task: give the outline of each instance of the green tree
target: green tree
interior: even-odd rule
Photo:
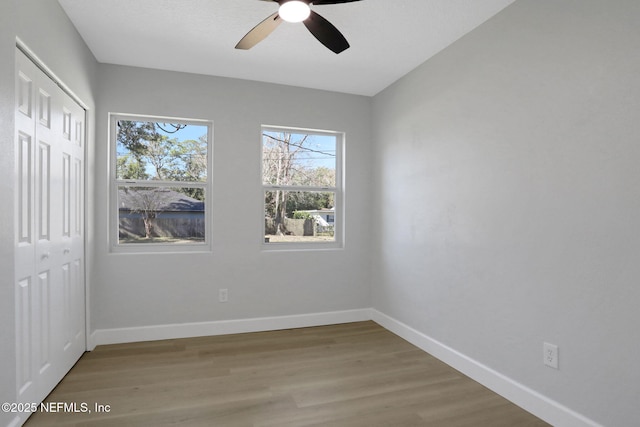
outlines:
[[[149,179],[149,176],[146,172],[146,167],[142,159],[138,159],[133,156],[122,156],[117,158],[117,176],[121,179],[144,180]]]
[[[117,139],[118,143],[133,155],[138,161],[146,153],[148,142],[161,138],[161,134],[157,131],[156,124],[151,122],[126,121],[122,120],[117,122]]]
[[[196,140],[181,140],[162,134],[158,123],[150,122],[126,121],[122,120],[117,122],[117,151],[116,171],[118,179],[196,182],[206,181],[207,163],[207,140],[205,135]],[[151,237],[155,219],[167,200],[167,191],[160,189],[138,189],[125,187],[132,211],[140,214],[144,222],[146,238]],[[175,190],[195,199],[204,201],[204,189],[184,187],[177,184]],[[176,130],[182,129],[188,125],[180,125]]]
[[[191,182],[202,182],[206,181],[207,167],[207,141],[205,136],[201,136],[198,140],[184,140],[182,141],[172,140],[170,150],[170,154],[174,161],[171,168],[168,172],[168,176],[172,179],[180,181]],[[198,200],[204,200],[204,188],[184,188],[180,190],[189,196]]]
[[[181,140],[161,134],[157,123],[150,122],[118,121],[118,146],[117,175],[119,179],[153,180],[168,180],[190,182],[206,182],[207,162],[207,142],[206,135],[202,136],[196,140]],[[199,200],[204,200],[204,189],[179,187],[175,189]]]

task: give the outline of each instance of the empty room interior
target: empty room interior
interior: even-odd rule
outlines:
[[[372,426],[469,425],[640,426],[640,3],[636,0],[369,0],[300,2],[311,7],[302,22],[284,22],[287,1],[152,0],[2,0],[0,7],[0,371],[0,426],[53,425]],[[465,380],[461,393],[452,394],[453,384]]]

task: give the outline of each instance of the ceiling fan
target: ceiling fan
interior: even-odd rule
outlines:
[[[328,48],[337,54],[347,49],[350,45],[340,31],[327,20],[311,9],[311,6],[347,3],[361,0],[261,0],[264,1],[272,1],[279,4],[279,10],[258,24],[243,37],[234,48],[239,49],[250,49],[265,38],[278,27],[283,20],[290,22],[302,22],[315,38]]]

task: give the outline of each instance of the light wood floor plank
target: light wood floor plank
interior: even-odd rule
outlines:
[[[144,426],[295,427],[312,426],[321,427],[488,426],[492,427],[547,426],[545,423],[373,322],[359,322],[348,324],[268,332],[101,346],[90,353],[86,353],[45,401],[50,402],[85,403],[93,410],[94,404],[111,405],[108,413],[37,412],[25,424],[30,427],[47,426]]]

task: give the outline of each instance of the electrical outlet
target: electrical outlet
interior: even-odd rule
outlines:
[[[548,366],[555,369],[558,369],[558,346],[553,344],[547,343],[545,342],[543,345],[543,359],[544,365]]]
[[[228,300],[228,289],[219,289],[219,302],[227,302]]]

